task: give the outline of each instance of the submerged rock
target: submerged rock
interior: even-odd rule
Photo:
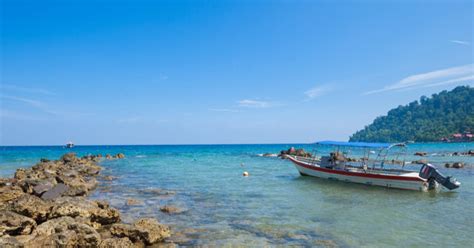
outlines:
[[[131,206],[132,205],[142,205],[143,203],[142,201],[135,199],[129,198],[131,199],[127,199],[126,204],[127,205]]]
[[[177,214],[183,212],[183,210],[175,206],[169,205],[164,205],[166,206],[161,206],[160,209],[161,212],[172,214]]]

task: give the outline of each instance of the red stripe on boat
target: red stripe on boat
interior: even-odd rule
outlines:
[[[328,169],[320,167],[312,166],[296,160],[291,157],[289,157],[292,162],[305,168],[313,170],[318,171],[324,172],[332,174],[337,174],[349,176],[360,177],[374,178],[381,179],[400,180],[407,181],[424,181],[423,179],[419,178],[410,177],[396,176],[388,175],[384,175],[365,173],[360,173],[344,171]]]

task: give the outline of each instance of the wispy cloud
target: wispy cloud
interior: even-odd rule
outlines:
[[[222,108],[213,108],[209,109],[210,111],[219,112],[229,112],[233,113],[242,112],[242,111],[236,109]]]
[[[471,43],[467,41],[457,40],[450,40],[450,42],[462,45],[469,46]]]
[[[440,85],[452,84],[457,83],[464,83],[467,81],[472,80],[474,73],[474,64],[469,64],[467,65],[438,70],[420,74],[412,75],[405,78],[394,84],[386,86],[381,89],[368,91],[362,94],[366,95],[390,91],[399,90],[409,90],[428,87],[432,87]]]
[[[330,91],[330,87],[326,86],[316,86],[318,87],[314,87],[304,92],[307,98],[307,100],[310,100],[321,96],[325,94],[329,91]]]
[[[49,114],[55,115],[59,114],[57,112],[52,110],[43,102],[36,100],[20,97],[14,96],[2,95],[0,98],[24,103],[32,107],[42,111]]]
[[[245,99],[237,102],[237,103],[239,107],[252,108],[267,108],[272,106],[272,104],[270,102],[257,100]]]
[[[3,90],[8,90],[20,92],[33,93],[37,94],[52,95],[57,95],[53,92],[45,89],[40,88],[22,87],[22,86],[7,84],[0,84],[0,88]]]

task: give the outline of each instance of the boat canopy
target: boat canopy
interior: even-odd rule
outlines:
[[[326,145],[339,146],[352,147],[371,148],[389,148],[393,146],[400,145],[402,144],[381,143],[377,143],[357,142],[350,142],[332,141],[320,141],[315,143],[315,144],[320,145]]]

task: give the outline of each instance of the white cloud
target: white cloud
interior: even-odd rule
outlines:
[[[310,89],[304,92],[304,93],[307,97],[308,100],[316,98],[325,94],[330,90],[329,87],[325,86],[319,86]]]
[[[44,89],[38,88],[24,87],[15,85],[5,84],[0,84],[0,88],[4,90],[9,90],[21,92],[31,93],[35,93],[47,95],[55,95],[55,93],[51,91]]]
[[[440,85],[459,83],[463,83],[469,80],[472,80],[474,73],[474,64],[467,65],[438,70],[420,74],[412,75],[405,78],[394,84],[386,86],[381,89],[369,91],[363,94],[366,95],[390,91],[399,90],[410,90],[419,88],[432,87]]]
[[[471,43],[467,41],[457,40],[450,40],[450,42],[458,44],[463,45],[469,46]]]
[[[254,108],[267,108],[272,106],[273,105],[269,102],[257,100],[245,99],[237,102],[239,107]]]

